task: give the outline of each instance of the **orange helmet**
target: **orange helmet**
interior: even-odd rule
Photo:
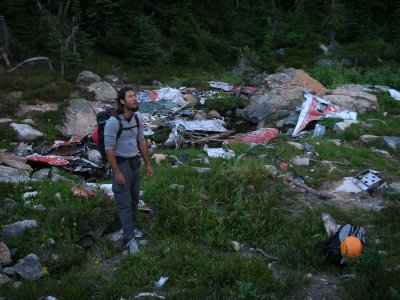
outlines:
[[[345,257],[350,259],[354,259],[359,256],[361,255],[363,246],[361,240],[353,236],[350,236],[346,238],[341,242],[341,254]]]

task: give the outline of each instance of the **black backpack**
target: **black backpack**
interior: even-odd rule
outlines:
[[[335,264],[343,266],[344,262],[343,257],[341,253],[341,242],[349,236],[353,236],[359,238],[364,245],[365,241],[365,229],[360,226],[354,226],[350,224],[346,224],[341,226],[337,232],[333,236],[326,240],[317,242],[316,246],[326,255],[326,260],[331,262]]]
[[[136,127],[139,129],[140,124],[139,121],[137,114],[134,114],[136,125],[134,126],[127,127],[123,127],[121,118],[120,117],[117,113],[117,109],[110,107],[108,107],[103,110],[99,112],[96,116],[98,127],[98,147],[104,161],[107,161],[105,152],[104,137],[104,130],[106,123],[109,118],[113,116],[118,120],[119,124],[119,128],[116,139],[117,141],[118,139],[122,133],[123,130],[130,130]]]

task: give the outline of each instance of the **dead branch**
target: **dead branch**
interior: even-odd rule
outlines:
[[[18,68],[24,64],[28,62],[38,61],[39,60],[43,60],[48,61],[48,63],[50,71],[54,71],[52,66],[51,61],[48,57],[44,57],[40,56],[39,57],[35,57],[27,59],[19,64],[6,72],[10,73],[14,71]]]
[[[0,54],[6,65],[9,67],[10,63],[8,59],[8,47],[11,37],[11,32],[9,28],[7,27],[5,19],[3,15],[0,15]]]
[[[205,144],[212,140],[224,138],[228,137],[236,132],[232,130],[230,131],[229,131],[221,133],[211,135],[207,137],[195,140],[190,143],[193,145]]]
[[[346,163],[333,161],[329,161],[330,163],[335,164],[348,166],[349,164],[348,162]],[[312,159],[310,157],[311,162],[312,161],[323,163],[322,162],[321,160]]]
[[[10,61],[9,63],[8,56],[6,50],[2,47],[0,47],[0,54],[3,60],[7,66],[10,66]]]
[[[78,30],[79,28],[78,26],[74,26],[71,31],[71,32],[70,36],[66,39],[66,44],[67,48],[68,46],[72,41],[73,49],[73,53],[76,53],[76,47],[75,38],[75,34]]]
[[[284,175],[285,179],[292,183],[296,186],[302,188],[303,188],[308,192],[320,198],[328,199],[333,197],[331,194],[319,192],[296,180],[290,176],[288,175]]]

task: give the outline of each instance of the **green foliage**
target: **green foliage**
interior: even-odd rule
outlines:
[[[162,143],[166,141],[171,131],[171,128],[169,127],[162,127],[157,129],[152,137],[152,140],[156,143]]]
[[[73,91],[74,85],[68,82],[61,80],[50,82],[44,83],[41,87],[29,89],[26,93],[24,99],[27,100],[35,101],[39,100],[47,102],[62,102],[66,99],[70,97],[70,93]]]
[[[215,96],[206,100],[204,107],[208,110],[216,110],[221,113],[225,113],[230,110],[234,110],[237,108],[242,108],[243,106],[243,101],[240,97],[234,96],[230,96],[218,95],[220,96]]]
[[[359,70],[355,68],[347,68],[342,65],[338,65],[333,67],[330,66],[316,67],[309,69],[310,75],[326,87],[332,89],[336,88],[336,87],[344,84],[355,83],[359,83],[363,80]]]
[[[17,134],[13,128],[8,124],[0,124],[0,132],[2,132],[1,137],[2,135],[0,142],[0,148],[3,149],[8,149],[11,142],[16,142],[18,141],[18,137]]]
[[[155,65],[162,64],[165,60],[166,54],[161,47],[162,37],[160,32],[153,17],[151,16],[136,16],[132,22],[133,30],[130,36],[131,42],[130,47],[129,60],[135,65]]]

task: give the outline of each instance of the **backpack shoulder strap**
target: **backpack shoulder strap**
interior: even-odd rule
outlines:
[[[119,129],[117,133],[116,140],[118,140],[118,139],[121,135],[123,128],[122,121],[119,115],[117,113],[114,117],[116,118],[119,124]]]
[[[137,114],[135,112],[134,117],[135,115],[135,120],[137,125],[138,131],[140,127],[140,124],[139,119]]]

